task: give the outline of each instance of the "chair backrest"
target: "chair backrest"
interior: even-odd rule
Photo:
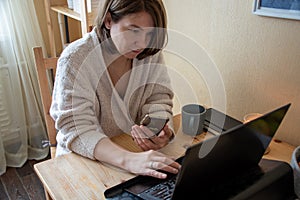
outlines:
[[[56,145],[57,144],[56,140],[56,136],[57,132],[56,132],[54,120],[51,117],[49,112],[52,100],[52,93],[54,80],[55,76],[58,57],[49,58],[45,58],[43,55],[43,51],[41,47],[34,47],[33,49],[35,60],[35,64],[38,76],[39,89],[40,91],[42,103],[45,122],[49,141],[46,141],[46,145],[48,144],[50,147],[51,158],[55,157]],[[44,144],[45,146],[45,142],[44,140]]]

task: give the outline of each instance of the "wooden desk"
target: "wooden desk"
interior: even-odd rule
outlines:
[[[104,192],[107,188],[136,176],[125,171],[103,163],[91,160],[75,154],[74,152],[66,155],[42,162],[34,165],[34,169],[50,195],[54,199],[104,199]],[[180,124],[180,116],[174,116],[174,126],[177,133],[176,139],[166,147],[160,150],[165,153],[177,157],[181,156],[185,151],[185,147],[193,143],[199,142],[213,136],[212,134],[206,133],[199,135],[195,138],[182,134]],[[289,164],[292,153],[295,147],[283,142],[280,143],[272,141],[270,145],[271,150],[269,154],[264,156],[264,158],[287,161]],[[113,141],[130,150],[137,152],[142,150],[132,141],[131,136],[124,134],[113,138]]]

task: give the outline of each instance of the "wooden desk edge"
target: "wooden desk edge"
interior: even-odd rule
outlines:
[[[53,159],[48,159],[50,160],[42,161],[44,162],[34,164],[34,170],[37,175],[42,183],[45,191],[46,200],[48,200],[55,199],[51,189],[48,186],[48,185],[39,170],[39,166],[44,167],[45,162],[50,161]],[[50,194],[50,199],[49,197]]]

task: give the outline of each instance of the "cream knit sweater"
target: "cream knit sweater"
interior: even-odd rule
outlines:
[[[166,68],[163,64],[163,58],[162,53],[140,60],[134,59],[132,68],[129,79],[128,85],[123,97],[121,97],[113,85],[105,66],[99,41],[94,30],[82,38],[70,44],[63,52],[59,58],[54,87],[52,104],[49,112],[55,121],[56,130],[58,130],[57,139],[58,144],[56,154],[58,156],[71,151],[95,160],[93,154],[95,146],[102,137],[111,137],[121,133],[130,133],[132,124],[138,124],[144,115],[148,113],[152,113],[158,115],[166,115],[171,119],[168,126],[173,127],[172,114],[172,101],[173,95],[170,84],[170,80]]]

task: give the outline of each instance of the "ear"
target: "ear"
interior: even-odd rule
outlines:
[[[104,20],[104,24],[107,29],[110,29],[111,27],[112,20],[111,15],[109,12],[107,12]]]

